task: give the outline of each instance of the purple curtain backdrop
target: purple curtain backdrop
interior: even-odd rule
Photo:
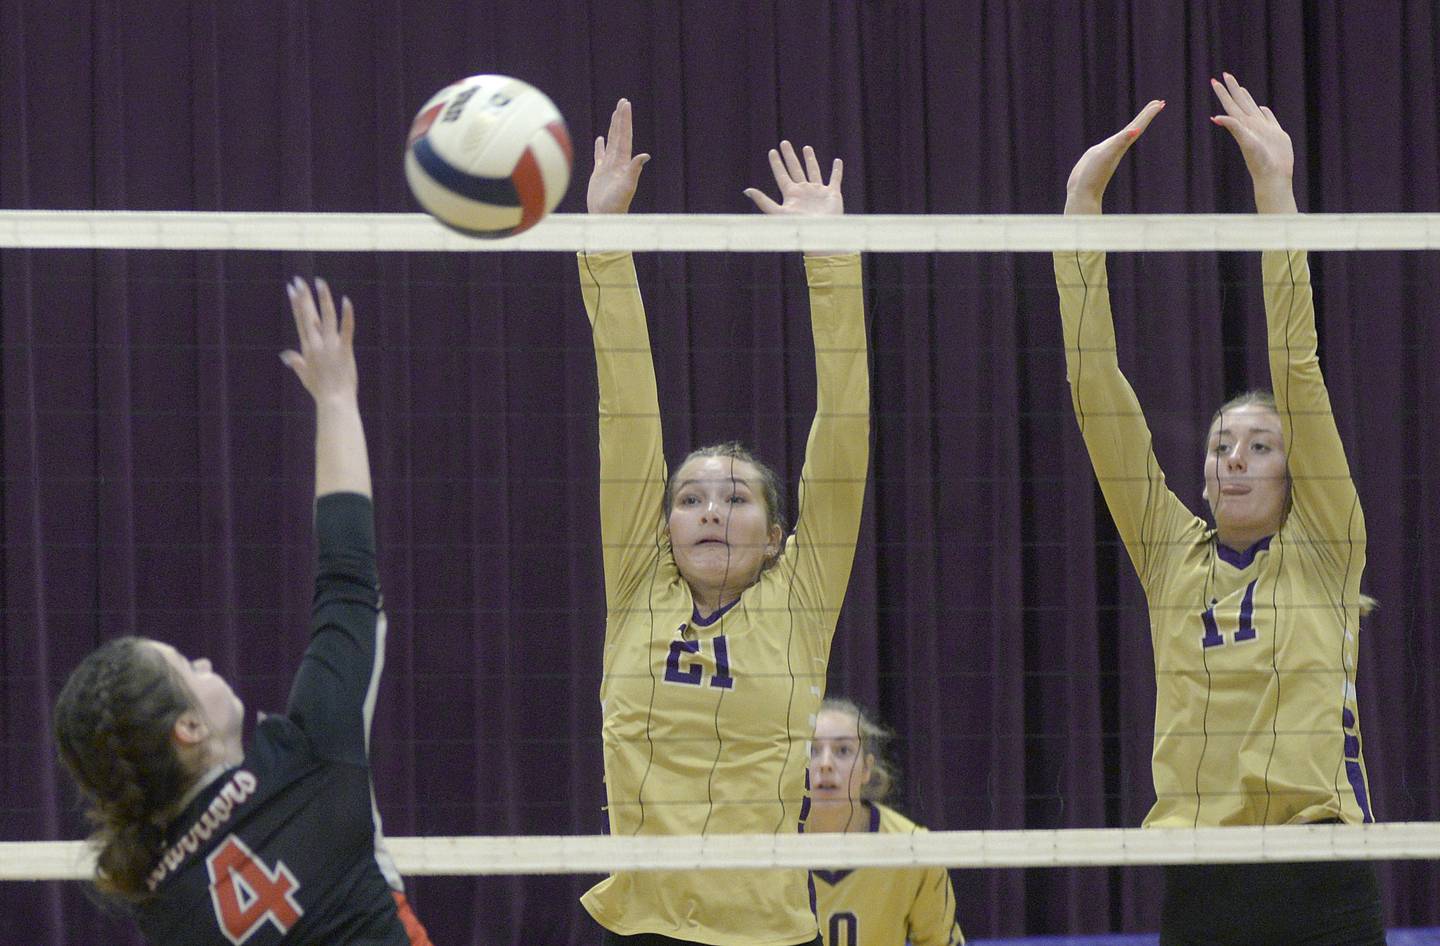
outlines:
[[[85,829],[48,739],[49,706],[66,672],[102,638],[143,632],[212,659],[255,709],[280,709],[304,642],[310,571],[311,422],[306,397],[275,358],[292,334],[280,284],[288,273],[323,274],[358,303],[363,400],[375,469],[382,571],[393,634],[372,744],[380,805],[390,835],[593,833],[602,829],[598,688],[602,623],[592,351],[570,254],[353,254],[4,251],[0,280],[3,489],[0,667],[0,840],[79,838]],[[0,207],[268,211],[413,211],[399,162],[411,114],[446,81],[478,71],[519,75],[547,91],[567,116],[579,159],[563,212],[582,211],[591,143],[620,95],[635,101],[637,147],[649,151],[637,212],[744,212],[743,186],[770,182],[764,153],[783,135],[843,158],[851,213],[1057,213],[1070,164],[1153,96],[1170,103],[1111,186],[1111,212],[1249,212],[1248,178],[1235,146],[1214,126],[1207,77],[1229,68],[1273,107],[1295,142],[1304,211],[1440,211],[1440,24],[1434,3],[972,1],[615,3],[358,0],[333,4],[0,1]],[[876,449],[857,566],[836,644],[831,686],[875,707],[900,734],[901,807],[933,829],[1137,826],[1148,807],[1154,672],[1139,587],[1103,509],[1070,411],[1048,255],[902,255],[868,258]],[[1370,527],[1366,589],[1383,603],[1365,627],[1359,683],[1371,787],[1381,820],[1433,820],[1440,800],[1440,642],[1434,625],[1440,573],[1440,327],[1435,253],[1315,255],[1324,367]],[[750,440],[794,482],[813,406],[812,357],[799,258],[743,254],[646,254],[641,262],[671,454],[723,437]],[[1266,383],[1258,263],[1252,254],[1116,254],[1110,262],[1123,364],[1139,392],[1174,489],[1198,504],[1202,428],[1226,393]],[[956,871],[960,921],[970,936],[1157,928],[1158,870]],[[589,944],[598,938],[575,898],[595,877],[416,878],[412,898],[438,944]],[[80,884],[5,883],[0,892],[5,927],[47,945],[138,942],[126,923],[91,906]],[[1440,873],[1429,863],[1383,866],[1387,920],[1398,926],[1440,924]]]

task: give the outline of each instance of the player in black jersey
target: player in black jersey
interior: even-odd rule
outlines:
[[[427,934],[406,903],[400,878],[384,849],[368,764],[368,733],[383,660],[385,625],[377,576],[369,465],[357,396],[353,306],[344,298],[338,315],[329,287],[317,280],[315,293],[298,278],[286,286],[301,345],[280,355],[309,391],[316,404],[316,527],[319,557],[309,645],[294,681],[286,713],[262,719],[248,752],[241,744],[242,704],[206,659],[188,660],[169,645],[137,636],[113,639],[88,656],[70,676],[57,701],[54,727],[60,755],[90,805],[98,888],[130,909],[148,939],[159,946],[276,946],[283,944],[430,946]]]

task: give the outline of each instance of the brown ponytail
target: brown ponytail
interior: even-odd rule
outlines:
[[[156,648],[140,637],[124,637],[109,641],[90,654],[71,674],[58,697],[54,714],[54,733],[61,758],[90,806],[86,816],[95,828],[90,840],[97,850],[96,886],[103,892],[131,901],[143,900],[151,894],[145,880],[161,854],[165,819],[193,781],[170,739],[176,720],[193,707],[190,693]]]

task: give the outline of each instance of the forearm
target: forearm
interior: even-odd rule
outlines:
[[[579,260],[583,297],[592,326],[598,386],[602,487],[624,487],[623,480],[633,481],[637,473],[650,469],[655,459],[647,454],[660,452],[658,391],[645,314],[631,257],[628,253],[584,254]]]
[[[1121,537],[1144,581],[1148,572],[1148,541],[1185,517],[1183,507],[1168,490],[1153,451],[1151,433],[1133,389],[1120,370],[1103,254],[1066,251],[1053,255],[1062,321],[1068,381],[1076,416],[1096,477]],[[1167,515],[1154,514],[1163,508]]]
[[[824,599],[836,601],[843,595],[854,553],[869,466],[870,398],[868,354],[859,257],[852,255],[806,258],[811,300],[811,318],[816,360],[816,412],[809,435],[799,487],[796,545],[816,573]]]
[[[1293,214],[1298,212],[1298,206],[1294,195],[1292,179],[1288,176],[1276,176],[1270,178],[1253,180],[1253,186],[1257,212],[1261,214]]]
[[[1320,530],[1324,540],[1348,543],[1363,537],[1364,523],[1358,512],[1357,496],[1319,361],[1313,294],[1306,255],[1303,251],[1271,251],[1262,255],[1262,267],[1268,328],[1268,343],[1272,386],[1282,426],[1296,509],[1309,521],[1325,521]]]
[[[327,758],[361,764],[366,759],[367,721],[364,707],[381,660],[380,597],[375,552],[373,509],[369,499],[348,491],[320,497],[315,506],[317,568],[310,628],[311,638],[293,683],[286,714],[311,737],[318,753]]]
[[[598,428],[602,546],[608,597],[612,602],[622,595],[634,567],[655,545],[665,473],[657,387],[645,314],[631,256],[627,253],[582,254],[579,259],[582,293],[592,328],[598,387]]]
[[[315,472],[316,497],[339,492],[350,492],[369,497],[373,494],[367,448],[358,402],[353,392],[325,397],[316,401]]]

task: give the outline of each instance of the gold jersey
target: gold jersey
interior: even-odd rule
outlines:
[[[1279,532],[1241,553],[1219,545],[1213,530],[1167,489],[1138,401],[1119,369],[1103,253],[1060,252],[1054,258],[1073,404],[1101,489],[1147,597],[1157,677],[1153,773],[1156,800],[1144,826],[1176,827],[1373,821],[1362,754],[1355,684],[1361,604],[1360,583],[1366,555],[1365,523],[1320,370],[1309,269],[1304,252],[1266,252],[1262,260],[1270,368],[1291,479],[1291,507]]]
[[[607,612],[601,691],[606,788],[610,831],[614,835],[794,834],[805,816],[808,745],[824,690],[830,645],[850,575],[868,469],[869,380],[859,258],[855,255],[806,258],[817,371],[817,408],[801,473],[796,526],[777,562],[729,608],[699,620],[689,587],[678,571],[661,519],[666,476],[657,393],[645,316],[630,254],[608,253],[580,256],[581,287],[593,328],[600,396],[600,501]],[[817,933],[804,870],[619,871],[590,890],[581,901],[599,924],[621,935],[648,933],[719,946],[788,946],[809,941]]]
[[[817,915],[825,946],[931,946],[959,946],[965,942],[955,915],[956,905],[949,873],[942,867],[918,868],[891,868],[869,867],[851,870],[812,870]],[[866,802],[870,815],[869,832],[914,833],[926,830],[887,806]]]

